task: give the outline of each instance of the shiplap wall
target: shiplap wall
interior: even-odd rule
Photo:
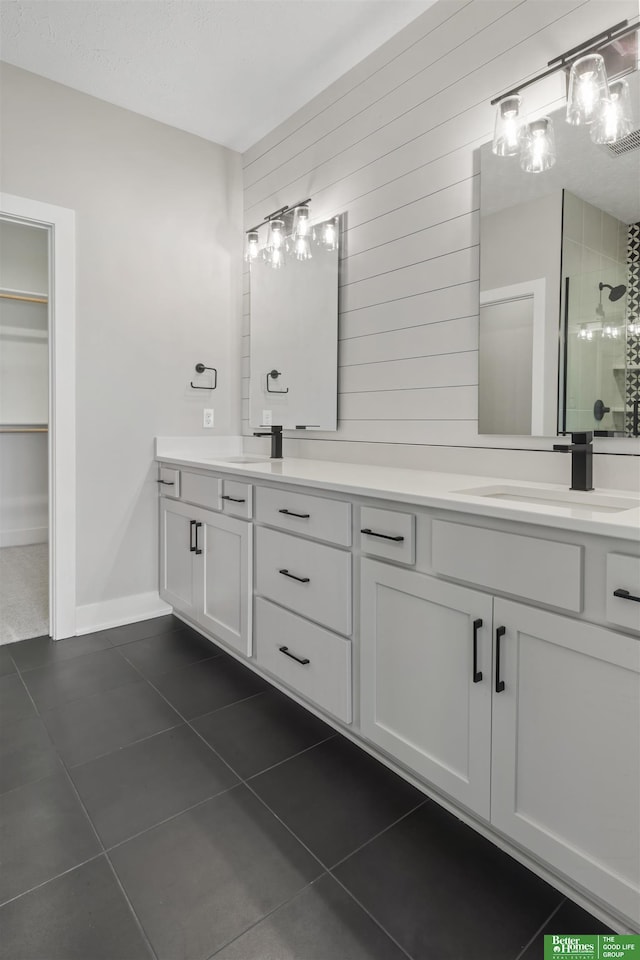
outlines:
[[[339,432],[290,435],[287,446],[290,455],[367,461],[492,473],[486,447],[514,447],[513,439],[477,436],[477,384],[479,173],[478,147],[491,137],[494,117],[491,98],[541,69],[554,56],[620,20],[638,17],[638,0],[440,0],[433,7],[246,152],[243,158],[245,226],[251,226],[277,207],[311,195],[313,219],[346,212],[340,283]],[[492,467],[507,475],[538,474],[543,479],[566,475],[568,463],[532,452],[545,444],[536,439],[518,438],[517,447],[532,450],[523,460],[498,449]],[[564,79],[558,74],[526,91],[529,111],[551,110],[563,102]],[[248,421],[250,361],[248,269],[244,276],[244,314],[242,342],[243,432],[251,433]],[[623,470],[609,465],[608,479]],[[629,454],[640,449],[632,440]]]

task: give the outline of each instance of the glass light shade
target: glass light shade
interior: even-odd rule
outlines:
[[[593,341],[593,332],[586,324],[582,324],[577,334],[578,339],[586,341]]]
[[[276,269],[285,265],[285,246],[284,221],[280,219],[274,219],[269,222],[269,229],[266,246],[263,251],[263,259]]]
[[[311,230],[309,215],[309,208],[308,204],[303,204],[298,206],[294,209],[291,236],[295,240],[301,237],[306,237],[310,236]]]
[[[272,268],[277,269],[284,267],[286,264],[286,258],[284,245],[272,249],[269,261]]]
[[[492,152],[498,156],[514,156],[518,153],[521,128],[520,109],[521,99],[519,95],[514,95],[505,98],[497,104]]]
[[[301,261],[308,260],[312,258],[311,240],[310,236],[299,236],[292,240],[290,250],[291,253],[294,258]]]
[[[609,98],[609,90],[604,60],[600,54],[590,54],[576,60],[573,64],[570,72],[566,119],[569,124],[576,125],[589,124],[595,120],[601,102]]]
[[[553,166],[556,162],[555,139],[552,121],[548,116],[529,123],[523,126],[520,141],[520,166],[523,171],[535,173],[543,172]]]
[[[314,230],[314,238],[319,245],[329,250],[335,250],[338,246],[339,225],[337,216],[320,224]]]
[[[609,97],[601,101],[596,112],[596,116],[591,128],[591,139],[596,143],[601,144],[614,143],[631,133],[633,128],[632,114],[628,82],[624,79],[619,79],[609,83]]]
[[[604,323],[602,327],[602,333],[601,331],[602,338],[607,339],[618,339],[620,335],[620,328],[608,323]]]
[[[247,233],[247,247],[245,256],[245,260],[250,262],[258,258],[259,252],[259,235],[257,231],[251,231]]]

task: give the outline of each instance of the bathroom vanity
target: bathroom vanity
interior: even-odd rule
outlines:
[[[501,483],[485,478],[307,460],[207,459],[181,451],[172,456],[168,445],[158,450],[161,530],[160,593],[180,617],[351,738],[528,865],[624,930],[640,929],[640,503],[629,494],[576,493],[548,484]]]

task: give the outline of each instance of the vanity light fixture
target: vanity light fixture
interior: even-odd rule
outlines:
[[[259,252],[259,235],[257,231],[253,230],[247,232],[247,247],[245,255],[245,259],[248,263],[258,258]]]
[[[291,241],[291,252],[294,257],[299,260],[306,260],[312,258],[311,241],[311,229],[308,203],[298,205],[295,209],[294,208]]]
[[[636,33],[640,30],[640,21],[630,25],[627,19],[547,62],[547,69],[491,101],[497,108],[492,151],[498,156],[509,157],[519,153],[522,170],[535,173],[548,169],[555,161],[555,148],[551,120],[547,117],[523,123],[521,119],[521,103],[520,92],[527,87],[559,71],[569,71],[569,83],[566,118],[568,123],[575,125],[592,125],[591,138],[597,143],[613,144],[630,133],[633,125],[630,107],[629,89],[626,81],[607,77],[605,60],[601,52],[613,42]],[[627,66],[617,72],[627,72]]]
[[[339,225],[339,217],[334,217],[318,225],[315,232],[316,242],[320,245],[329,250],[334,250],[338,247]]]
[[[261,255],[262,259],[276,269],[285,266],[287,254],[298,260],[303,261],[311,259],[313,254],[313,243],[328,250],[336,250],[339,244],[340,216],[335,216],[312,227],[309,206],[311,197],[291,206],[285,205],[265,217],[262,222],[246,231],[247,247],[245,258],[249,263]],[[260,251],[259,240],[259,228],[265,225],[269,228],[265,245]]]
[[[584,341],[593,341],[593,330],[585,323],[580,325],[579,330],[577,334],[578,339]]]

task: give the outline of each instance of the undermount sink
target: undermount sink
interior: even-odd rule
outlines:
[[[459,493],[482,498],[574,509],[605,513],[616,513],[640,508],[640,499],[609,496],[593,491],[552,491],[533,487],[510,485],[497,485],[478,488],[461,490]]]
[[[262,456],[242,455],[238,455],[240,456],[216,458],[222,462],[229,463],[249,463],[268,462],[270,458]]]

